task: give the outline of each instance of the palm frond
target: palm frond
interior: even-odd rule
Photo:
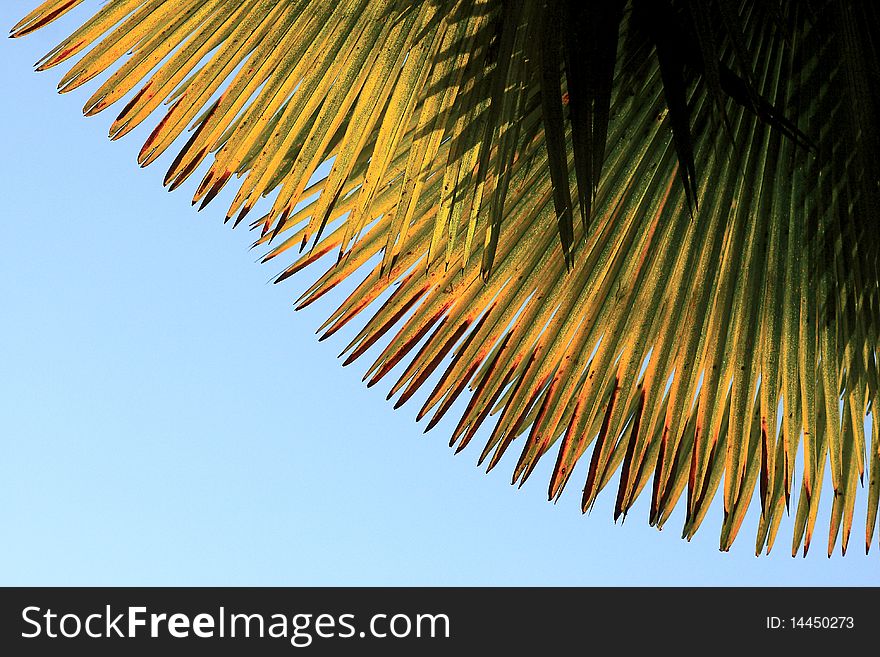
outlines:
[[[495,417],[478,461],[492,470],[516,443],[513,483],[524,484],[547,451],[557,450],[547,495],[557,500],[583,458],[583,511],[617,475],[615,517],[625,516],[650,481],[650,523],[662,527],[678,503],[686,505],[685,538],[695,535],[720,487],[724,509],[720,547],[729,550],[751,503],[761,504],[756,551],[770,550],[797,483],[792,552],[811,543],[826,471],[833,491],[828,549],[847,548],[859,484],[868,471],[866,547],[872,544],[880,495],[880,434],[875,420],[869,441],[863,419],[878,405],[878,332],[880,321],[877,212],[880,207],[877,12],[870,3],[689,1],[385,0],[111,0],[36,65],[41,71],[79,56],[58,86],[65,93],[109,71],[83,109],[89,116],[124,100],[109,136],[117,140],[169,104],[137,158],[144,167],[173,147],[188,128],[193,132],[174,158],[164,182],[173,189],[203,171],[192,201],[204,207],[235,177],[237,190],[225,217],[237,225],[266,197],[267,212],[251,223],[268,260],[299,251],[278,282],[335,252],[336,260],[298,300],[307,307],[351,275],[365,278],[322,326],[323,340],[368,310],[364,326],[344,351],[349,364],[390,333],[390,340],[364,376],[372,386],[403,364],[390,393],[399,407],[430,381],[434,382],[417,416],[433,428],[464,393],[468,401],[449,443],[460,451]],[[49,0],[13,28],[12,37],[32,32],[80,2]]]

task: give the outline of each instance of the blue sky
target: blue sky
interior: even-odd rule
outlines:
[[[509,486],[510,456],[489,476],[475,466],[476,446],[455,457],[445,442],[452,419],[425,436],[414,420],[415,403],[394,412],[384,398],[390,383],[367,390],[361,380],[367,358],[343,370],[337,358],[352,331],[319,344],[313,333],[341,295],[298,313],[291,304],[318,271],[275,285],[266,282],[283,265],[259,264],[245,225],[234,231],[222,224],[224,197],[199,214],[189,206],[192,184],[170,195],[160,185],[168,158],[143,171],[134,162],[145,129],[112,144],[105,137],[114,112],[85,120],[79,111],[94,85],[62,97],[53,92],[62,70],[35,74],[31,65],[73,27],[74,17],[23,40],[3,39],[0,66],[4,96],[0,119],[5,156],[1,158],[0,287],[4,318],[0,326],[0,520],[7,536],[0,547],[0,585],[880,585],[880,549],[864,557],[864,494],[859,502],[849,555],[825,557],[828,507],[820,514],[814,548],[807,559],[789,557],[790,523],[786,521],[770,557],[753,557],[754,512],[730,553],[717,551],[721,509],[716,506],[691,544],[680,539],[681,509],[661,533],[647,525],[647,499],[642,499],[624,524],[612,524],[613,494],[603,493],[590,516],[581,516],[575,484],[555,506],[544,499],[548,461],[520,491]],[[31,2],[0,7],[0,24],[11,27]]]

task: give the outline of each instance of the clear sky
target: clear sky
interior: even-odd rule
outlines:
[[[199,214],[188,203],[195,182],[170,195],[160,185],[169,157],[143,171],[134,162],[145,129],[113,144],[105,138],[114,110],[87,120],[79,110],[96,85],[59,97],[54,91],[62,69],[36,75],[31,65],[73,27],[76,18],[21,40],[4,39],[0,45],[0,135],[4,153],[0,161],[0,303],[0,521],[6,538],[0,543],[1,585],[880,585],[880,549],[864,557],[864,497],[859,502],[848,556],[825,558],[829,504],[820,515],[813,549],[807,559],[789,557],[791,521],[786,519],[773,554],[756,559],[753,552],[756,515],[751,512],[730,554],[716,549],[722,510],[716,505],[691,544],[680,539],[681,508],[661,533],[648,526],[645,495],[624,524],[612,524],[613,493],[603,492],[590,516],[581,516],[575,480],[556,506],[545,501],[549,458],[520,491],[509,486],[512,451],[489,476],[476,467],[476,444],[456,457],[446,444],[453,417],[425,436],[414,420],[416,403],[394,412],[384,398],[392,379],[369,390],[361,382],[368,358],[343,369],[337,359],[352,331],[319,344],[313,332],[340,300],[340,294],[300,313],[291,304],[318,270],[273,286],[266,281],[284,265],[258,264],[245,225],[233,231],[222,224],[224,196]],[[7,30],[34,2],[2,3],[0,23]],[[585,477],[585,462],[573,476]]]

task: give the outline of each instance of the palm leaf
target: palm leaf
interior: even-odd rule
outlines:
[[[80,56],[58,84],[63,93],[107,73],[84,108],[89,116],[124,101],[109,136],[120,139],[167,103],[168,108],[139,153],[141,166],[178,147],[164,182],[174,189],[199,172],[193,203],[208,204],[235,177],[237,190],[226,214],[236,225],[260,205],[263,215],[251,223],[268,260],[299,250],[278,281],[330,256],[334,261],[297,302],[306,307],[352,275],[363,279],[321,328],[326,338],[363,313],[368,319],[344,352],[351,363],[387,335],[387,344],[366,372],[369,386],[398,370],[389,395],[399,406],[431,382],[418,415],[432,428],[464,393],[468,400],[449,442],[461,451],[494,416],[479,461],[492,469],[514,445],[513,483],[525,483],[546,452],[556,449],[548,495],[557,500],[583,458],[583,511],[616,476],[615,518],[628,512],[650,481],[650,522],[661,528],[679,502],[687,507],[683,536],[694,536],[719,488],[724,504],[720,548],[729,550],[751,503],[761,505],[756,550],[770,549],[799,479],[792,551],[811,543],[823,484],[834,489],[828,547],[847,547],[859,485],[868,470],[866,546],[872,542],[878,506],[880,443],[876,421],[869,442],[863,420],[878,403],[878,117],[877,12],[870,3],[791,3],[781,8],[744,0],[581,3],[527,0],[347,0],[331,3],[308,0],[112,0],[37,63],[44,70]],[[13,28],[12,37],[33,32],[80,2],[48,0]]]

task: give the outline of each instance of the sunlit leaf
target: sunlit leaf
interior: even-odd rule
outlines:
[[[866,547],[873,541],[880,495],[878,422],[866,437],[865,419],[878,405],[880,146],[878,11],[873,3],[641,0],[589,3],[570,0],[339,0],[111,0],[36,64],[39,71],[69,63],[58,87],[63,93],[100,79],[83,109],[88,116],[121,106],[109,134],[116,140],[162,111],[137,159],[144,167],[169,153],[165,184],[174,190],[195,175],[193,203],[205,208],[229,185],[233,226],[260,208],[252,224],[265,261],[282,262],[276,281],[327,264],[296,304],[311,305],[352,275],[361,280],[322,326],[323,338],[364,317],[345,353],[347,364],[374,351],[365,379],[372,386],[390,376],[395,408],[421,394],[418,416],[432,429],[461,398],[464,406],[449,443],[460,451],[481,435],[479,462],[495,469],[509,451],[513,482],[523,486],[546,453],[553,451],[548,496],[556,500],[575,476],[585,512],[607,486],[615,491],[614,519],[626,517],[649,485],[648,521],[661,528],[678,505],[686,507],[683,535],[690,539],[701,526],[718,491],[722,508],[720,548],[729,549],[752,506],[760,513],[755,551],[771,550],[786,510],[793,505],[793,553],[810,547],[824,489],[831,510],[828,549],[847,548],[858,496],[867,497]],[[81,4],[76,0],[49,0],[12,28],[12,36],[27,35]]]

